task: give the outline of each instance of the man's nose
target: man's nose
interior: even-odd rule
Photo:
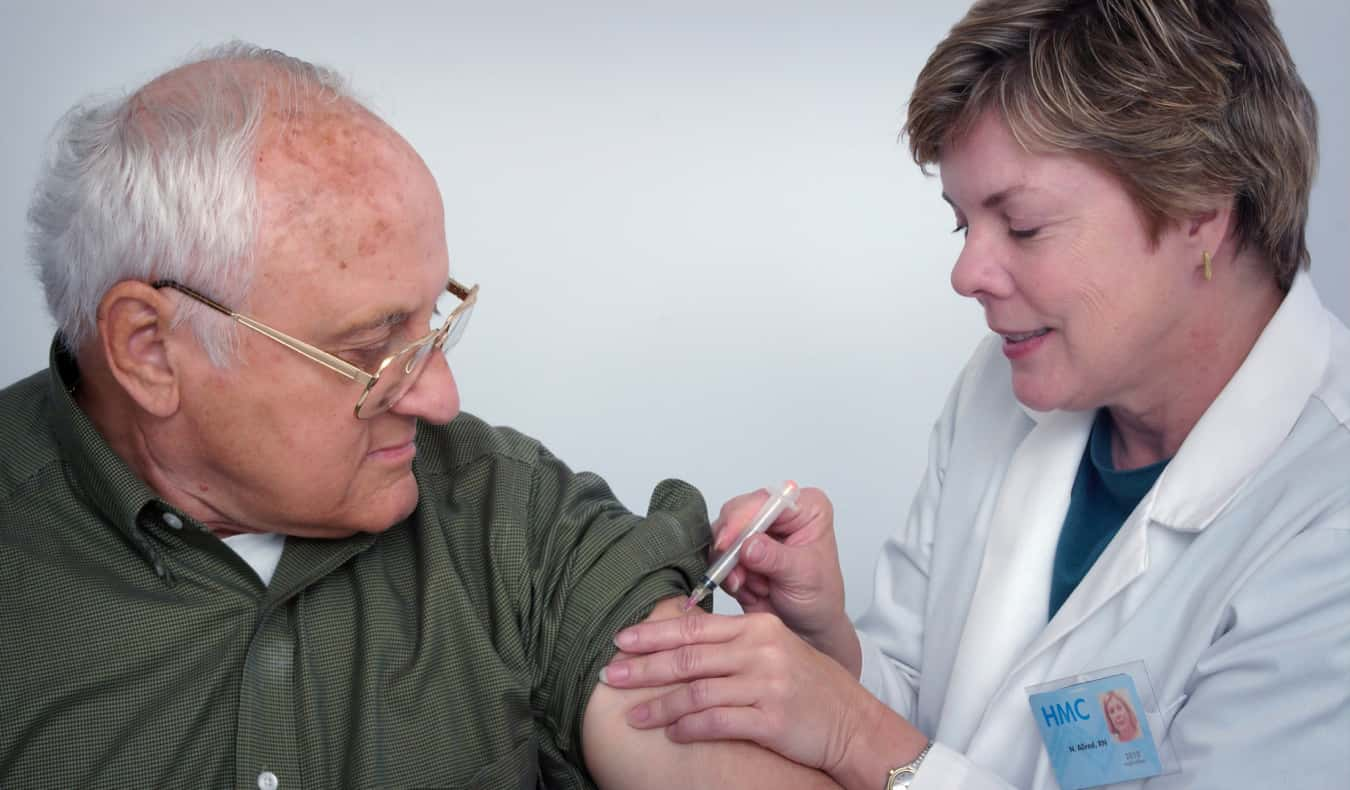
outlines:
[[[450,421],[460,412],[460,401],[456,382],[445,355],[438,350],[433,350],[425,368],[411,388],[389,409],[397,413],[416,417],[430,424],[442,425]]]

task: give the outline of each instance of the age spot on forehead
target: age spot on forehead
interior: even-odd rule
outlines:
[[[370,221],[362,216],[375,206],[370,194],[380,182],[387,181],[382,172],[393,166],[386,141],[387,131],[369,123],[355,113],[346,113],[341,117],[325,114],[321,117],[306,116],[277,129],[259,151],[259,191],[267,224],[281,234],[275,240],[286,247],[307,238],[329,253],[336,252],[341,239],[370,233],[362,227]],[[387,234],[387,226],[359,245],[361,255],[370,255],[382,234]]]
[[[365,271],[376,263],[392,278],[403,265],[398,255],[385,262],[383,257],[410,232],[420,232],[440,215],[432,181],[424,163],[407,142],[383,122],[360,107],[343,104],[309,109],[284,120],[280,118],[264,136],[258,171],[265,226],[263,242],[274,260],[293,271]]]
[[[393,235],[389,223],[383,218],[378,218],[374,224],[367,232],[363,232],[358,241],[358,253],[364,257],[368,257],[375,254]]]

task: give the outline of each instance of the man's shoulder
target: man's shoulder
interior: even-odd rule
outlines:
[[[35,477],[59,459],[59,453],[48,419],[48,372],[44,370],[33,374],[0,390],[0,502],[10,499]]]
[[[463,412],[446,425],[431,425],[419,422],[416,443],[421,471],[426,474],[446,474],[453,470],[489,457],[531,465],[538,460],[543,449],[539,441],[512,428],[491,425],[475,415]]]

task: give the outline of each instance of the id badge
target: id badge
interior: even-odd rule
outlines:
[[[1142,779],[1180,770],[1167,741],[1161,743],[1154,737],[1154,725],[1161,726],[1156,704],[1143,662],[1132,663],[1027,688],[1030,706],[1061,790],[1077,790]]]

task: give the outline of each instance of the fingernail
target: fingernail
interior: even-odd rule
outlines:
[[[637,640],[636,634],[629,630],[619,631],[615,638],[615,642],[616,646],[622,649],[629,648],[635,645]]]
[[[741,580],[739,576],[727,579],[723,586],[726,591],[733,594],[737,592],[741,585]]]
[[[630,722],[635,724],[645,722],[650,716],[650,709],[648,704],[644,703],[636,706],[629,711],[628,718]]]
[[[600,675],[601,681],[607,684],[611,684],[624,681],[630,676],[630,669],[625,663],[617,663],[602,668]]]
[[[752,561],[757,561],[763,558],[765,551],[760,540],[749,541],[749,545],[745,549],[744,554],[746,558]]]

